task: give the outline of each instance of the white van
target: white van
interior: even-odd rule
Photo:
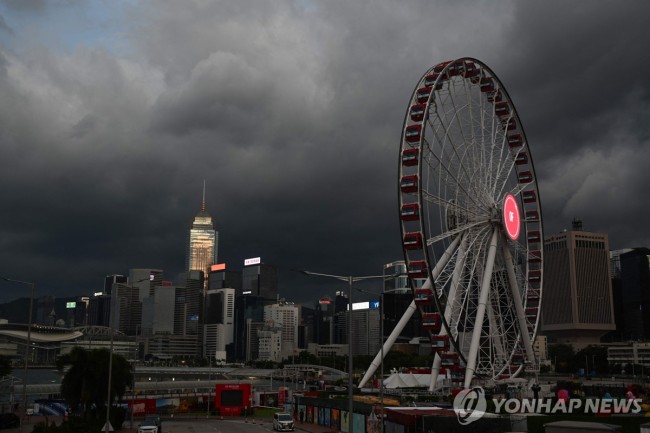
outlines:
[[[273,430],[278,431],[294,431],[294,422],[291,414],[282,412],[278,412],[274,414],[273,421]]]

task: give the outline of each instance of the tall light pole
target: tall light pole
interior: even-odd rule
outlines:
[[[110,330],[110,334],[109,360],[108,383],[106,417],[106,422],[104,428],[106,433],[109,433],[112,427],[110,424],[110,417],[111,395],[112,369],[113,353],[114,331],[111,325]],[[112,318],[112,309],[108,315]]]
[[[380,298],[379,308],[380,320],[380,350],[381,356],[379,390],[380,396],[381,418],[381,432],[384,433],[384,388],[383,384],[384,372],[384,292],[382,288],[382,293],[379,294]],[[357,288],[356,289],[357,291],[368,294],[372,295],[376,295],[375,293]],[[393,276],[387,276],[389,278]]]
[[[352,344],[353,333],[352,320],[352,291],[354,282],[371,279],[382,279],[387,278],[383,275],[359,276],[347,276],[319,273],[303,270],[299,270],[297,271],[309,276],[317,276],[331,278],[346,282],[348,283],[348,355],[349,361],[348,370],[348,395],[349,403],[348,412],[349,426],[348,433],[353,433],[353,412],[354,408],[353,401],[353,367]]]
[[[112,296],[117,296],[116,289],[121,287],[133,290],[139,288],[134,285],[146,281],[151,281],[151,278],[144,278],[133,282],[130,285],[122,283],[114,283],[111,292],[111,303],[109,315],[109,326],[111,331],[109,367],[108,382],[107,410],[105,430],[108,433],[110,425],[109,426],[110,403],[110,398],[112,371],[114,333],[113,322],[113,305],[119,307],[119,298],[114,304]],[[133,428],[133,417],[135,398],[136,360],[134,356],[132,378],[132,386],[131,390],[132,398],[130,414],[130,427]],[[128,293],[127,300],[128,311],[127,334],[131,327],[132,322],[131,309],[131,300],[133,297],[133,293]],[[135,328],[134,344],[134,348],[138,346],[137,333],[138,324]],[[142,329],[142,324],[140,323],[140,329]],[[134,355],[137,353],[134,349]],[[119,323],[116,325],[119,327]]]
[[[209,405],[210,397],[210,390],[212,386],[211,383],[211,367],[212,357],[213,357],[216,350],[216,348],[214,352],[213,350],[213,355],[209,355],[209,373],[208,386],[208,390],[206,398],[206,418],[209,418],[210,412],[210,403]]]
[[[24,367],[23,390],[23,414],[20,425],[20,433],[22,433],[25,416],[27,409],[27,392],[26,390],[28,374],[28,366],[31,344],[31,329],[33,317],[32,318],[33,310],[33,304],[35,289],[35,283],[25,281],[17,280],[2,276],[1,279],[5,281],[30,286],[31,290],[30,294],[30,298],[27,329],[27,342],[25,354]]]

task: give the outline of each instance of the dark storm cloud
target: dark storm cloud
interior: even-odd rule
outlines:
[[[643,55],[650,40],[645,30],[650,4],[640,2],[621,3],[611,1],[589,2],[572,2],[518,3],[514,18],[506,30],[508,45],[503,55],[504,65],[503,72],[497,71],[513,96],[526,126],[528,135],[535,145],[533,149],[541,187],[548,232],[569,228],[571,219],[582,218],[588,230],[609,232],[611,246],[618,248],[649,244],[650,238],[639,222],[650,213],[644,185],[648,180],[646,164],[650,147],[650,125],[647,121],[650,110],[650,87],[646,75],[650,68],[650,57]]]
[[[185,2],[138,2],[125,5],[119,36],[80,40],[54,51],[51,42],[40,45],[11,23],[15,2],[6,2],[5,25],[14,30],[11,49],[0,45],[0,128],[0,178],[4,203],[0,227],[0,274],[37,281],[43,292],[85,294],[99,289],[103,275],[140,267],[162,268],[170,280],[183,268],[186,231],[200,205],[202,182],[206,178],[208,206],[220,233],[219,256],[233,268],[240,268],[244,258],[258,256],[281,268],[281,293],[298,301],[312,300],[341,285],[312,281],[289,271],[295,267],[330,273],[377,274],[384,263],[401,258],[397,209],[396,172],[401,125],[409,97],[418,79],[431,65],[453,57],[470,56],[485,61],[504,82],[524,122],[535,160],[548,232],[566,228],[574,216],[583,218],[587,229],[609,232],[612,246],[650,245],[643,217],[650,213],[643,189],[650,180],[643,165],[649,158],[647,59],[645,53],[650,37],[643,32],[643,18],[649,14],[645,3],[580,2],[535,4],[515,2],[334,2],[289,1]],[[19,13],[32,9],[46,17],[49,6],[34,2]],[[612,21],[626,24],[610,31]]]
[[[46,0],[2,0],[0,2],[9,8],[19,10],[43,10],[47,4]]]
[[[0,15],[0,30],[5,32],[11,35],[13,34],[13,30],[7,25],[2,15]]]

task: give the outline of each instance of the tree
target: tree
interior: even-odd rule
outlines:
[[[61,372],[65,366],[70,366],[62,379],[61,388],[61,393],[74,411],[81,407],[85,417],[90,416],[93,405],[97,410],[94,416],[100,416],[106,403],[109,369],[109,349],[99,349],[87,350],[80,347],[76,347],[68,354],[60,357],[57,361],[57,367]],[[111,392],[109,404],[112,404],[116,397],[122,398],[126,391],[126,388],[131,386],[133,379],[132,367],[125,358],[119,355],[113,354],[111,377]]]
[[[609,373],[609,365],[607,359],[607,347],[591,345],[576,353],[573,363],[574,371],[584,367],[586,375],[591,375],[592,373],[599,374],[605,374]]]
[[[554,344],[549,346],[548,350],[549,352],[549,358],[553,361],[555,368],[556,372],[564,373],[568,373],[572,372],[573,362],[575,353],[573,349],[570,345],[564,344]]]
[[[2,355],[0,355],[0,377],[9,375],[12,371],[12,367],[10,359],[6,356]]]

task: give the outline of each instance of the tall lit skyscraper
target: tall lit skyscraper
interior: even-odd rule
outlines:
[[[216,263],[218,246],[218,232],[215,230],[212,218],[206,211],[205,190],[205,181],[204,183],[201,209],[194,219],[193,223],[189,231],[186,264],[186,270],[190,271],[194,270],[201,271],[207,276],[209,267]]]

